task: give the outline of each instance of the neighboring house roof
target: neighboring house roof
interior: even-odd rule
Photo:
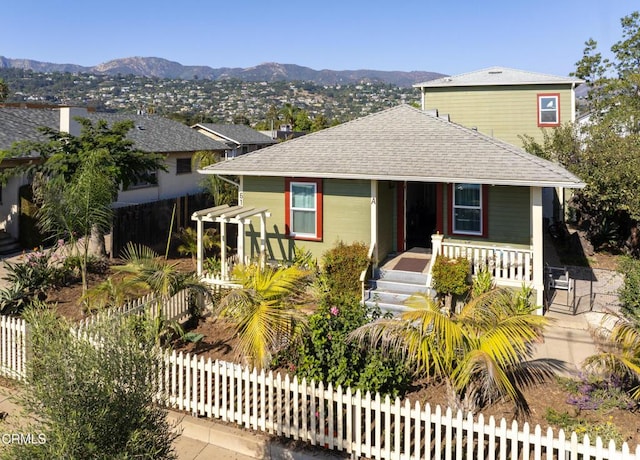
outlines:
[[[224,151],[227,147],[224,143],[213,140],[183,124],[169,119],[157,116],[119,113],[89,112],[81,117],[90,119],[94,123],[100,120],[104,120],[109,124],[119,121],[129,120],[133,121],[135,127],[128,133],[127,137],[134,141],[136,148],[146,152],[163,153],[214,150]],[[14,142],[27,140],[39,142],[48,140],[36,129],[42,125],[56,130],[60,128],[60,113],[58,109],[38,109],[0,108],[0,150],[8,150]]]
[[[193,128],[200,128],[227,140],[237,145],[269,145],[277,143],[273,139],[246,125],[236,124],[223,124],[201,123],[193,126]]]
[[[573,84],[578,85],[585,82],[579,78],[558,76],[526,71],[503,67],[496,66],[476,71],[452,76],[441,78],[421,83],[414,84],[413,87],[420,88],[484,86],[523,85],[533,84],[537,85],[552,84]]]
[[[426,182],[462,182],[505,185],[582,188],[585,183],[559,165],[532,155],[512,145],[436,117],[425,112],[403,104],[371,115],[209,166],[199,172],[211,174],[262,176],[396,180]]]

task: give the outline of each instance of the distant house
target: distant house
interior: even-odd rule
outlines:
[[[576,118],[576,103],[575,88],[585,82],[579,78],[556,76],[501,67],[493,67],[472,72],[433,80],[413,85],[421,90],[421,102],[423,110],[436,109],[439,115],[447,114],[453,122],[520,147],[523,143],[518,136],[526,134],[541,142],[543,129],[556,127],[565,122],[574,122]]]
[[[246,125],[238,124],[222,124],[203,123],[192,126],[195,130],[216,141],[224,143],[227,147],[225,158],[231,158],[258,150],[276,143],[274,139],[259,132]]]
[[[128,134],[128,138],[134,141],[135,147],[145,152],[162,154],[166,155],[167,172],[157,172],[157,184],[141,183],[120,191],[113,207],[120,207],[178,197],[199,192],[201,176],[191,168],[191,158],[196,151],[216,151],[223,154],[228,145],[202,135],[185,125],[165,118],[149,115],[114,113],[90,112],[82,108],[0,108],[0,152],[9,149],[14,142],[27,140],[39,142],[49,140],[36,129],[43,126],[77,135],[80,133],[80,125],[73,118],[78,117],[86,118],[95,123],[99,120],[104,120],[110,124],[118,121],[129,120],[133,121],[134,127]],[[0,208],[0,227],[16,239],[19,235],[19,218],[20,210],[19,187],[28,183],[27,177],[11,178],[2,189]],[[12,159],[5,159],[0,163],[0,167],[8,167],[25,161],[37,161],[37,156]]]
[[[394,255],[418,251],[469,257],[475,270],[487,266],[499,284],[518,287],[523,283],[536,289],[538,303],[542,304],[544,259],[543,240],[542,189],[546,187],[581,188],[584,184],[561,166],[531,155],[512,145],[406,105],[402,105],[204,168],[201,173],[225,176],[239,176],[239,207],[203,210],[194,214],[201,235],[205,222],[237,223],[239,227],[238,252],[242,261],[246,257],[291,261],[296,247],[302,247],[318,258],[338,241],[366,243],[376,264]]]

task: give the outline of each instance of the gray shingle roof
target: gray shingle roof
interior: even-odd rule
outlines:
[[[99,112],[90,112],[85,116],[95,123],[99,120],[104,120],[111,124],[118,121],[129,120],[134,122],[135,128],[128,133],[128,137],[134,141],[136,148],[146,152],[162,153],[198,151],[203,150],[216,150],[223,151],[228,148],[224,143],[213,140],[183,124],[175,121],[157,116]],[[0,150],[5,150],[10,148],[13,142],[25,140],[38,141],[44,141],[48,140],[36,130],[40,125],[59,130],[59,109],[36,109],[0,108]]]
[[[527,153],[512,145],[436,117],[407,105],[401,105],[365,117],[279,144],[207,167],[202,173],[259,176],[288,176],[330,178],[351,178],[429,182],[465,182],[504,185],[582,187],[583,183],[575,176],[558,165]]]
[[[566,77],[532,72],[496,66],[476,71],[442,78],[412,85],[415,87],[423,88],[436,87],[478,86],[518,85],[533,84],[580,84],[585,82],[583,80],[573,77]]]
[[[269,137],[245,125],[235,124],[222,124],[202,123],[194,126],[194,128],[199,127],[233,142],[238,145],[245,145],[249,144],[260,145],[267,145],[274,144],[277,142]]]

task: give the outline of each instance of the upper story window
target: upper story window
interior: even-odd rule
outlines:
[[[454,234],[477,235],[483,235],[484,224],[483,219],[483,206],[485,205],[483,197],[483,187],[479,184],[455,183],[452,187],[452,231]]]
[[[538,126],[544,127],[547,126],[560,126],[559,98],[559,94],[538,94]]]
[[[191,165],[191,159],[189,158],[178,158],[176,161],[176,173],[177,175],[184,174],[189,174],[192,172]]]
[[[286,179],[285,184],[285,206],[286,230],[288,235],[297,239],[313,240],[318,241],[322,239],[322,180],[318,179]]]

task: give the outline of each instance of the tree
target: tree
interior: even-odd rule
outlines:
[[[283,118],[283,122],[292,126],[292,128],[295,126],[296,116],[299,109],[290,103],[285,103],[283,107],[278,111]]]
[[[295,121],[294,125],[296,131],[311,131],[312,122],[307,111],[305,110],[298,110],[295,116]]]
[[[238,265],[234,270],[234,278],[241,288],[231,290],[221,301],[215,309],[218,314],[231,320],[236,326],[239,342],[238,353],[249,360],[250,365],[260,368],[268,367],[274,353],[286,347],[292,340],[298,328],[304,326],[306,317],[295,301],[294,295],[299,293],[309,273],[295,265],[285,268],[261,267],[257,265]]]
[[[614,57],[611,61],[603,58],[597,50],[597,42],[591,38],[586,42],[583,57],[576,65],[575,76],[585,79],[589,86],[587,106],[590,118],[581,128],[568,124],[555,129],[549,134],[545,132],[542,145],[525,136],[523,140],[526,151],[558,162],[585,181],[586,187],[575,192],[571,203],[576,213],[576,221],[585,232],[595,248],[606,246],[621,248],[632,234],[640,232],[640,202],[637,198],[637,191],[640,187],[640,66],[640,14],[635,12],[621,19],[623,38],[611,47]],[[640,254],[640,245],[632,243],[629,250],[636,255]]]
[[[50,140],[46,142],[23,141],[15,143],[7,153],[8,158],[26,158],[33,157],[33,151],[40,155],[29,162],[22,162],[17,166],[5,170],[2,176],[4,180],[12,176],[26,175],[30,178],[38,178],[35,182],[35,187],[54,182],[59,189],[72,182],[76,172],[92,161],[92,156],[97,152],[101,152],[101,173],[105,178],[104,183],[109,182],[111,199],[115,201],[120,185],[125,189],[138,182],[156,183],[156,170],[167,170],[163,155],[148,153],[135,148],[133,141],[127,138],[127,134],[134,126],[132,121],[115,122],[109,127],[106,121],[100,120],[95,125],[88,119],[76,118],[81,125],[81,134],[77,136],[45,127],[37,128]],[[99,241],[101,252],[104,253],[103,233],[98,231],[95,235]],[[34,195],[42,197],[42,193],[34,189]]]
[[[105,120],[100,120],[94,125],[89,119],[75,118],[81,125],[81,132],[78,137],[46,127],[41,127],[37,129],[48,138],[48,142],[23,141],[15,143],[7,153],[7,158],[21,158],[32,156],[33,152],[40,154],[38,158],[5,171],[5,176],[25,174],[32,178],[37,173],[53,178],[62,176],[68,182],[87,157],[97,150],[105,150],[110,158],[108,167],[103,172],[113,182],[113,194],[115,199],[120,185],[125,189],[138,182],[156,183],[156,170],[167,171],[163,155],[144,152],[136,148],[133,141],[127,138],[127,134],[134,126],[133,121],[118,121],[109,126]]]
[[[315,116],[311,125],[311,131],[313,132],[321,130],[326,128],[330,126],[329,122],[325,116],[321,114]]]
[[[36,200],[41,205],[37,213],[38,224],[44,232],[69,242],[73,252],[81,253],[80,264],[83,292],[87,291],[87,263],[89,256],[89,240],[93,230],[104,233],[109,230],[112,219],[113,180],[103,173],[109,169],[111,159],[107,151],[101,149],[88,153],[74,175],[67,181],[64,175],[48,178],[38,175],[35,188]],[[78,244],[82,238],[85,242],[80,248]]]
[[[236,203],[238,198],[236,186],[222,179],[216,175],[207,175],[201,182],[201,186],[213,199],[215,205],[231,204]],[[219,153],[211,151],[200,151],[195,153],[192,159],[192,167],[195,169],[203,168],[214,163],[221,161],[221,157]]]
[[[33,309],[25,313],[30,326],[31,354],[27,364],[27,377],[22,399],[23,405],[33,418],[28,432],[38,434],[44,442],[11,446],[2,452],[3,458],[20,459],[77,458],[112,459],[139,458],[169,459],[176,458],[172,445],[174,438],[166,418],[166,410],[159,405],[157,390],[151,382],[155,381],[162,356],[149,334],[139,328],[133,328],[127,318],[110,318],[96,323],[82,335],[74,334],[70,323],[47,309]]]
[[[544,374],[544,369],[535,368],[526,362],[531,352],[531,344],[540,339],[547,319],[532,313],[532,307],[522,310],[522,300],[517,293],[506,290],[493,290],[475,297],[463,306],[459,313],[449,313],[427,294],[415,294],[406,303],[409,310],[392,319],[382,318],[361,327],[350,336],[362,343],[381,348],[384,353],[401,354],[413,368],[418,376],[434,378],[446,383],[451,405],[460,409],[473,411],[501,397],[511,400],[518,411],[527,412],[528,406],[520,389],[525,374],[532,378]]]
[[[7,98],[9,94],[9,88],[4,79],[0,78],[0,103],[4,102]]]

